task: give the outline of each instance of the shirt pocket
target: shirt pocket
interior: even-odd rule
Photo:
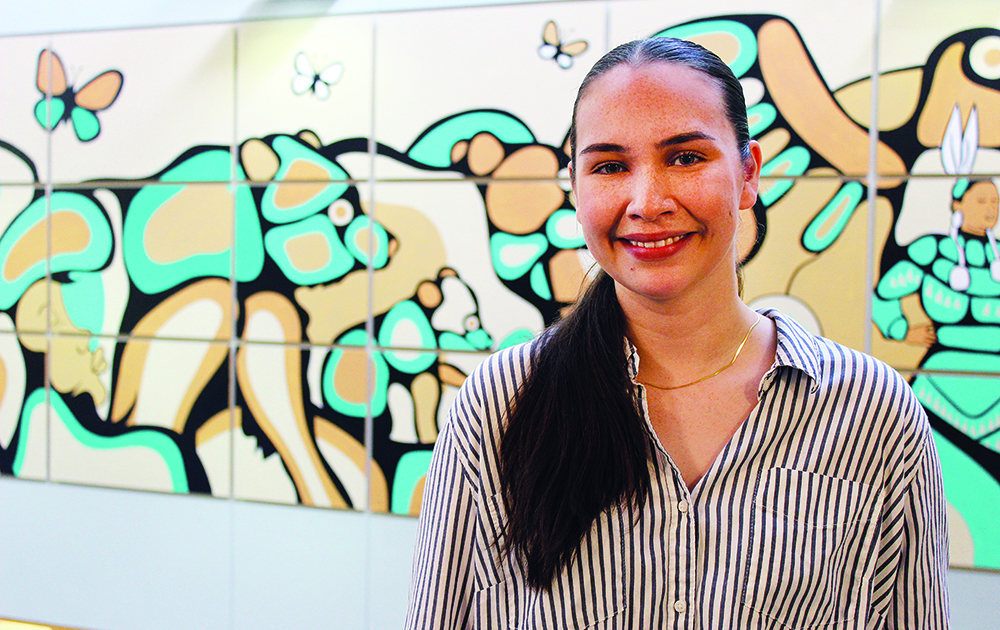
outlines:
[[[845,622],[863,616],[867,609],[875,552],[874,545],[882,494],[868,484],[813,473],[775,467],[768,471],[755,496],[750,530],[751,536],[744,579],[743,605],[787,628],[808,628]]]

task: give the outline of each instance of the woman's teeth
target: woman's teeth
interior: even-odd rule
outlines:
[[[680,235],[656,241],[649,241],[645,242],[629,240],[629,243],[635,246],[645,248],[660,248],[674,243],[682,239],[684,235]]]

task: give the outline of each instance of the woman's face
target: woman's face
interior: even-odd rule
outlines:
[[[998,208],[1000,208],[1000,199],[996,185],[989,181],[982,181],[971,184],[961,199],[953,202],[953,209],[963,211],[963,221],[961,229],[970,234],[984,236],[988,230],[992,229],[996,226],[998,218]]]
[[[656,62],[635,68],[620,64],[590,84],[578,104],[576,120],[576,149],[571,172],[579,220],[589,249],[602,268],[617,281],[620,300],[629,295],[661,301],[697,290],[734,292],[735,285],[737,215],[740,209],[752,208],[756,198],[761,156],[757,142],[751,142],[752,160],[743,161],[724,107],[721,88],[709,76],[680,64]]]

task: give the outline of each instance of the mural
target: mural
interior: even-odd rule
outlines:
[[[578,229],[566,178],[568,109],[537,106],[549,93],[564,101],[597,55],[598,14],[551,16],[536,7],[501,11],[497,28],[516,28],[518,45],[505,52],[537,104],[517,107],[518,99],[478,102],[467,95],[408,93],[406,63],[372,84],[369,67],[390,53],[360,35],[352,48],[325,44],[348,17],[239,26],[236,64],[241,107],[231,145],[195,132],[130,156],[130,129],[114,116],[156,106],[142,70],[106,47],[97,62],[106,70],[76,89],[78,69],[63,65],[60,44],[24,42],[8,62],[24,64],[23,108],[33,127],[0,124],[0,472],[18,477],[416,515],[431,449],[458,386],[486,353],[529,339],[572,303],[593,266]],[[957,30],[911,67],[887,69],[879,78],[882,93],[893,94],[873,123],[870,76],[831,86],[792,20],[776,15],[719,15],[647,29],[645,33],[697,40],[721,54],[744,84],[752,135],[762,143],[765,178],[758,203],[740,219],[746,300],[757,307],[779,307],[816,332],[864,350],[866,327],[875,331],[871,351],[908,374],[932,421],[945,469],[955,564],[1000,569],[1000,255],[996,243],[1000,146],[1000,30]],[[232,60],[217,52],[220,62],[206,63],[207,83],[232,81]],[[386,118],[378,108],[405,93],[414,115]],[[869,237],[875,245],[874,287],[865,279]],[[381,46],[405,46],[406,32],[380,38]],[[231,50],[207,37],[201,51]]]

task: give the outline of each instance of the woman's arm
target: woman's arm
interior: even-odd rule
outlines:
[[[886,611],[887,629],[932,630],[949,628],[949,604],[947,586],[948,558],[948,530],[940,464],[929,427],[916,463],[915,473],[903,499],[901,542],[894,587],[894,596]]]
[[[462,462],[462,457],[449,421],[438,438],[425,484],[414,554],[409,605],[405,627],[409,630],[456,630],[465,627],[473,593],[472,550],[477,519],[476,490]]]

